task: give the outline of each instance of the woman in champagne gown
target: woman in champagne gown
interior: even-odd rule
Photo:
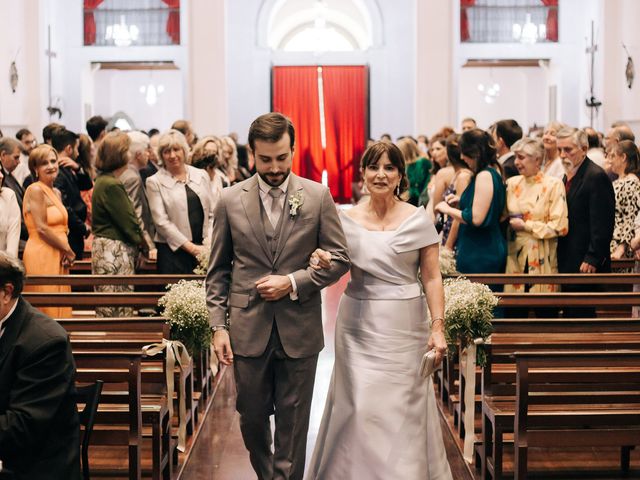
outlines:
[[[442,284],[438,264],[438,235],[425,209],[413,207],[400,201],[398,195],[405,183],[402,155],[394,144],[379,142],[369,147],[363,158],[363,175],[371,196],[370,201],[341,214],[342,224],[348,243],[352,265],[350,281],[340,303],[336,324],[335,345],[336,360],[324,413],[306,479],[343,480],[356,479],[379,480],[439,480],[452,478],[443,443],[432,380],[419,375],[420,360],[427,349],[436,348],[438,364],[447,347],[442,333],[444,304]],[[429,309],[418,276],[420,269]],[[429,321],[429,310],[433,315],[433,322]]]
[[[41,145],[32,151],[29,158],[29,167],[36,181],[26,189],[23,205],[23,213],[29,236],[23,255],[23,261],[27,275],[63,275],[69,273],[69,267],[76,257],[69,245],[67,237],[68,227],[68,215],[60,197],[60,193],[52,186],[58,171],[58,159],[56,151],[48,145]],[[70,292],[70,287],[65,285],[25,285],[24,291],[49,293],[58,292]],[[53,318],[68,318],[73,313],[69,307],[42,307],[41,311]]]

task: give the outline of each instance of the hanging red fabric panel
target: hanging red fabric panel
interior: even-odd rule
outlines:
[[[335,201],[348,204],[352,195],[352,183],[355,179],[359,168],[360,160],[365,148],[367,132],[368,76],[368,69],[364,66],[327,66],[322,69],[326,137],[325,158],[325,167],[328,177],[328,184]]]
[[[316,66],[284,66],[273,68],[272,76],[273,96],[272,110],[286,115],[293,123],[296,132],[295,151],[293,160],[292,171],[302,177],[320,182],[323,169],[323,152],[321,138],[318,83],[318,74]]]
[[[168,18],[166,28],[166,32],[171,39],[173,44],[180,44],[180,0],[162,0],[171,10]]]
[[[96,41],[96,25],[93,11],[105,0],[84,0],[84,45],[87,46],[94,45]]]
[[[469,21],[467,11],[465,7],[472,7],[476,4],[476,0],[460,0],[460,38],[462,42],[467,41],[470,39]]]
[[[548,41],[554,42],[558,42],[558,0],[542,0],[543,4],[548,7],[553,7],[548,10],[546,25],[546,37]]]

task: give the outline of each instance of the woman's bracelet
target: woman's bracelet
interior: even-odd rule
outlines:
[[[444,327],[444,317],[437,317],[430,320],[429,325],[430,329],[432,329],[435,323],[439,321],[440,323],[441,321]]]

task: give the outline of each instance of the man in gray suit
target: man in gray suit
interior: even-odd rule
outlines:
[[[294,127],[286,117],[275,112],[258,117],[252,124],[249,133],[249,151],[255,160],[257,175],[224,190],[215,212],[210,261],[207,278],[207,300],[214,337],[213,345],[221,364],[233,365],[237,390],[237,406],[243,438],[250,455],[250,461],[260,480],[297,480],[303,477],[309,416],[318,354],[324,345],[321,315],[321,289],[337,281],[349,269],[347,246],[335,206],[327,188],[290,173],[295,141]],[[331,268],[316,270],[309,266],[309,258],[317,247],[331,253]],[[275,411],[275,452],[271,452],[272,436],[269,418]]]

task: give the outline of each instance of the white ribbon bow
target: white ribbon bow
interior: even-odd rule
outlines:
[[[184,376],[191,363],[191,358],[185,346],[180,342],[163,339],[161,343],[150,344],[143,347],[142,352],[148,356],[154,356],[166,349],[165,363],[169,417],[173,418],[174,370],[177,362],[180,369],[180,385],[179,408],[178,449],[181,453],[185,451],[186,443],[186,429],[187,425],[186,416],[186,392]]]

